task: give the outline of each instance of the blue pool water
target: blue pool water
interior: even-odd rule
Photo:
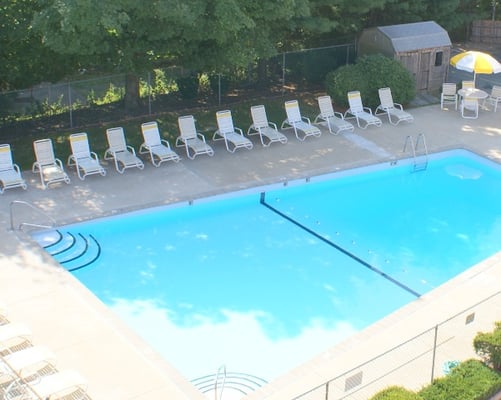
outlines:
[[[192,205],[178,205],[84,223],[61,228],[62,240],[53,232],[40,232],[34,236],[85,285],[189,379],[213,373],[223,364],[230,370],[248,373],[270,380],[424,294],[501,249],[501,167],[465,152],[456,152],[431,159],[425,171],[413,172],[409,165],[379,166],[310,179],[308,184],[292,182],[287,186],[272,186],[253,192],[197,201]],[[90,241],[88,252],[95,252],[84,263],[80,257],[68,255],[67,232]]]

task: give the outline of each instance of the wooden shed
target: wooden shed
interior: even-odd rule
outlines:
[[[358,55],[375,54],[379,53],[398,60],[413,74],[416,82],[416,91],[421,92],[432,92],[440,89],[447,76],[452,44],[446,30],[433,21],[421,22],[369,28],[363,31],[359,39],[357,49]]]

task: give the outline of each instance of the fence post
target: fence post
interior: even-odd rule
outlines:
[[[72,104],[71,87],[71,83],[69,80],[68,85],[68,94],[69,110],[70,124],[70,128],[73,128],[73,123],[72,108]]]
[[[433,383],[434,377],[435,360],[436,356],[436,349],[438,333],[438,325],[436,325],[434,331],[434,340],[432,358],[431,376],[431,380],[430,383]]]
[[[282,96],[285,92],[285,66],[286,58],[286,54],[284,51],[283,55],[282,75]]]
[[[147,75],[148,94],[148,112],[150,116],[151,114],[151,102],[152,104],[151,97],[151,74],[149,71]]]
[[[329,396],[329,382],[327,382],[326,385],[325,400],[328,400]]]

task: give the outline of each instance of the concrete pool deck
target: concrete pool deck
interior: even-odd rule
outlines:
[[[90,176],[81,182],[70,169],[71,185],[60,184],[43,191],[37,176],[28,171],[23,171],[29,185],[27,192],[20,189],[7,190],[0,198],[2,240],[0,244],[0,306],[5,307],[9,320],[28,326],[33,334],[32,343],[49,347],[56,355],[58,369],[75,369],[88,380],[88,393],[95,400],[198,399],[206,398],[117,318],[92,294],[21,233],[10,231],[11,202],[17,200],[32,203],[60,225],[160,205],[193,200],[215,194],[249,188],[408,157],[402,153],[406,137],[424,134],[429,153],[463,147],[501,164],[501,113],[481,110],[478,120],[462,119],[459,110],[442,110],[437,104],[409,109],[415,121],[392,126],[383,116],[383,127],[356,128],[353,134],[330,135],[324,127],[322,137],[299,142],[290,130],[284,130],[290,142],[263,148],[254,135],[254,149],[228,153],[221,142],[210,142],[216,152],[213,157],[202,155],[191,161],[178,149],[182,160],[179,164],[167,163],[156,169],[145,159],[145,170],[131,169],[120,176],[111,164],[106,164],[107,177]],[[494,329],[493,321],[501,319],[501,300],[499,283],[501,279],[501,252],[449,282],[301,366],[291,365],[291,372],[251,394],[245,399],[291,399],[343,373],[492,296],[494,300],[475,308],[475,321],[444,345],[450,358],[463,359],[473,356],[472,339],[477,331]],[[43,222],[44,216],[18,203],[13,212],[15,226],[24,221]],[[422,377],[407,373],[400,374],[379,383],[383,387],[390,383],[416,388],[422,384]],[[331,387],[331,393],[344,393],[344,388]],[[421,360],[416,360],[412,370],[419,370]],[[313,394],[306,398],[326,398],[321,394]]]

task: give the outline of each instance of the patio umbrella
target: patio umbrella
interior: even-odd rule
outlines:
[[[476,74],[492,74],[501,72],[501,64],[493,57],[487,53],[476,51],[466,51],[453,56],[450,61],[451,65],[458,69],[474,73],[474,82],[475,80]]]

